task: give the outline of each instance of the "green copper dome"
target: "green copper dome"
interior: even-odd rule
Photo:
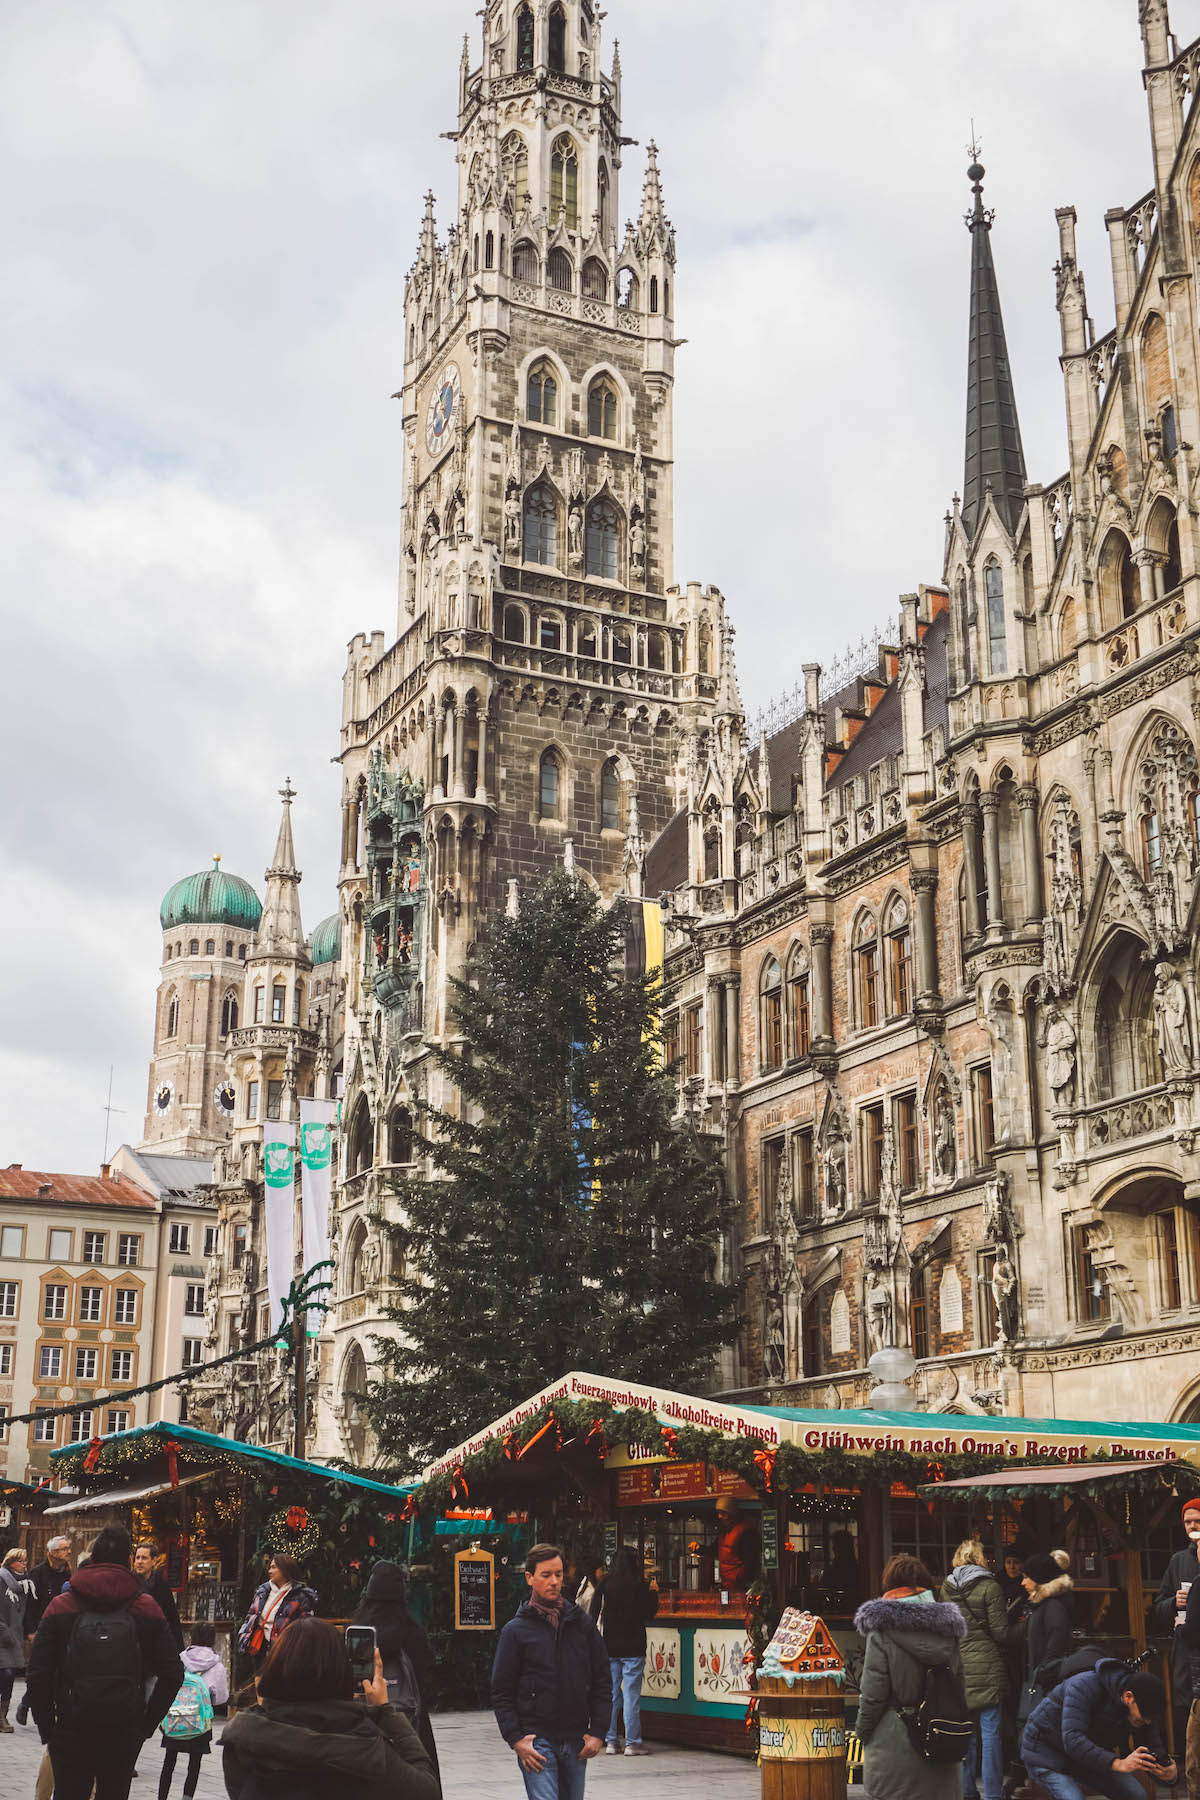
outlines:
[[[164,898],[160,908],[160,919],[163,930],[169,930],[185,924],[217,924],[252,930],[257,930],[262,912],[261,903],[253,887],[245,880],[222,870],[215,858],[213,867],[189,876],[174,884]]]
[[[312,933],[311,944],[311,959],[314,966],[339,961],[341,952],[341,922],[340,915],[336,913],[319,923]]]

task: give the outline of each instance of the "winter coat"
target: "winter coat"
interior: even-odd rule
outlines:
[[[881,1599],[865,1602],[855,1617],[855,1629],[866,1638],[856,1731],[864,1746],[864,1790],[885,1800],[960,1800],[962,1775],[961,1764],[936,1765],[928,1763],[914,1748],[898,1708],[914,1708],[921,1698],[926,1668],[944,1667],[961,1676],[960,1646],[968,1631],[959,1607],[918,1598]]]
[[[402,1569],[394,1563],[382,1561],[372,1569],[364,1595],[352,1622],[374,1628],[386,1679],[392,1680],[402,1652],[408,1657],[416,1681],[421,1704],[419,1716],[414,1722],[419,1737],[430,1758],[435,1774],[440,1775],[436,1746],[429,1715],[436,1664],[427,1634],[410,1612],[407,1602],[407,1583]]]
[[[199,1675],[208,1688],[214,1708],[226,1706],[229,1699],[229,1688],[227,1672],[221,1658],[215,1650],[209,1647],[192,1645],[183,1651],[182,1660],[185,1671]]]
[[[144,1591],[140,1580],[124,1565],[89,1562],[73,1574],[66,1589],[46,1607],[29,1660],[27,1688],[31,1709],[43,1741],[51,1739],[56,1723],[57,1683],[75,1621],[83,1612],[114,1612],[125,1609],[134,1617],[148,1688],[144,1732],[148,1737],[166,1714],[183,1680],[183,1666],[159,1607]]]
[[[589,1734],[603,1738],[611,1716],[612,1688],[609,1662],[599,1633],[590,1616],[572,1602],[564,1602],[563,1614],[557,1629],[526,1601],[502,1630],[493,1665],[491,1683],[492,1704],[501,1734],[510,1745],[533,1733],[560,1742],[578,1740]]]
[[[1028,1721],[1022,1740],[1021,1759],[1032,1778],[1039,1769],[1066,1770],[1093,1777],[1098,1782],[1110,1777],[1114,1757],[1121,1754],[1130,1736],[1130,1720],[1120,1696],[1130,1680],[1128,1665],[1113,1658],[1103,1658],[1091,1672],[1081,1673],[1060,1684],[1035,1708]],[[1168,1755],[1160,1723],[1154,1722],[1138,1729],[1137,1739],[1163,1760]]]
[[[29,1596],[24,1584],[10,1569],[4,1568],[0,1570],[0,1669],[22,1669],[25,1664],[24,1648],[25,1630],[25,1619]]]
[[[602,1636],[606,1653],[610,1659],[645,1657],[647,1647],[646,1623],[657,1615],[659,1595],[645,1579],[622,1580],[609,1576],[602,1586],[603,1617]]]
[[[1193,1548],[1172,1555],[1153,1607],[1153,1616],[1162,1629],[1173,1630],[1172,1649],[1173,1688],[1176,1700],[1182,1705],[1190,1705],[1193,1697],[1200,1698],[1200,1560]],[[1184,1622],[1175,1628],[1175,1593],[1183,1583],[1191,1583]],[[1197,1604],[1193,1606],[1193,1596],[1197,1596]]]
[[[184,1638],[174,1593],[162,1572],[156,1569],[143,1582],[144,1590],[159,1607],[167,1623],[169,1633],[178,1650],[182,1652],[184,1645]]]
[[[34,1590],[34,1597],[27,1609],[25,1621],[26,1634],[34,1634],[49,1603],[61,1593],[71,1579],[71,1569],[69,1565],[61,1569],[54,1567],[47,1558],[30,1572]]]
[[[1038,1668],[1063,1657],[1071,1650],[1073,1611],[1071,1597],[1073,1579],[1065,1573],[1055,1579],[1035,1588],[1029,1596],[1027,1622],[1028,1671],[1031,1678]]]
[[[223,1771],[229,1800],[239,1800],[244,1791],[274,1794],[286,1800],[296,1793],[347,1800],[439,1800],[439,1786],[426,1753],[408,1720],[391,1707],[364,1707],[354,1700],[315,1702],[263,1702],[233,1718],[222,1733]]]
[[[967,1622],[967,1636],[961,1651],[966,1703],[973,1712],[1000,1705],[1007,1699],[1009,1688],[1004,1651],[1012,1632],[1001,1587],[988,1570],[969,1564],[953,1569],[941,1588],[941,1600],[958,1605]]]
[[[272,1616],[270,1642],[274,1642],[280,1631],[295,1618],[314,1615],[317,1604],[317,1595],[311,1588],[296,1583],[284,1594]],[[272,1590],[271,1583],[267,1580],[256,1589],[248,1612],[239,1629],[237,1642],[239,1650],[246,1654],[265,1655],[270,1645],[264,1638],[261,1648],[251,1653],[250,1642]]]

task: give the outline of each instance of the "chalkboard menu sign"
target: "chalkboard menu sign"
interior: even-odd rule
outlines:
[[[764,1570],[776,1570],[779,1565],[779,1520],[777,1512],[766,1508],[762,1513],[760,1523],[761,1527],[762,1561]]]
[[[489,1631],[495,1628],[494,1556],[482,1550],[467,1550],[456,1554],[454,1587],[455,1607],[455,1629],[462,1631]]]

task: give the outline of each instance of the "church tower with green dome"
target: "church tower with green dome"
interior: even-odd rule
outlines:
[[[245,968],[263,912],[259,897],[249,882],[222,869],[218,855],[211,866],[173,884],[160,907],[163,947],[144,1135],[140,1148],[183,1156],[207,1156],[230,1139],[236,1095],[226,1068],[226,1057],[242,1016]]]

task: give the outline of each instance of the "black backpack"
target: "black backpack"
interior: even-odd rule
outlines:
[[[397,1710],[404,1714],[415,1728],[423,1710],[420,1692],[412,1662],[404,1648],[399,1646],[396,1651],[388,1656],[384,1668],[389,1703]]]
[[[956,1764],[965,1760],[975,1736],[976,1722],[967,1707],[964,1688],[960,1677],[944,1665],[926,1665],[921,1697],[914,1709],[899,1709],[914,1749],[926,1761],[933,1764]]]
[[[59,1678],[56,1700],[57,1724],[70,1731],[106,1733],[141,1729],[146,1715],[145,1672],[136,1619],[128,1609],[109,1612],[83,1611],[72,1626]]]

